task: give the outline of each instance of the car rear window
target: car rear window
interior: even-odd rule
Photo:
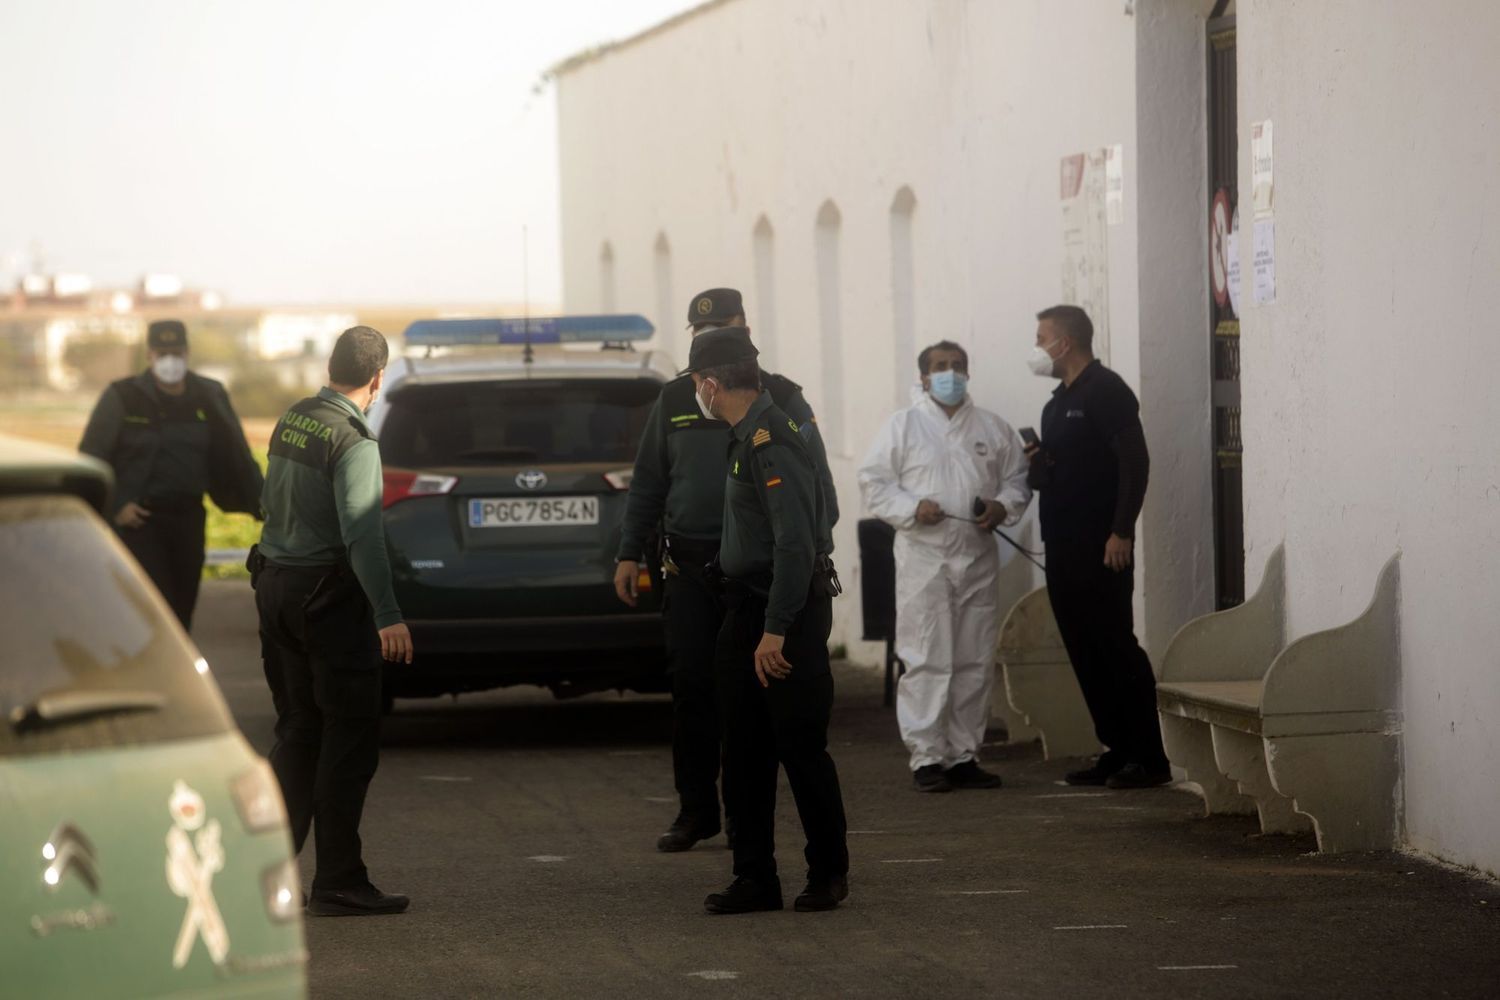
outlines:
[[[412,468],[529,463],[632,463],[651,406],[661,391],[661,383],[650,379],[601,379],[593,380],[548,380],[486,381],[408,385],[390,396],[390,409],[379,435],[382,458],[387,465]]]
[[[99,518],[75,497],[0,498],[0,619],[0,756],[89,749],[212,735],[228,731],[232,725],[214,684],[195,667],[196,654],[139,568]],[[13,721],[44,697],[94,693],[160,695],[158,708],[93,714],[28,726]]]

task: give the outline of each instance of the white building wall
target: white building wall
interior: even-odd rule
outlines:
[[[727,284],[744,290],[752,330],[762,323],[756,288],[773,286],[776,300],[765,365],[802,383],[834,448],[831,460],[844,514],[835,538],[847,585],[857,576],[857,462],[880,423],[907,398],[917,372],[911,346],[894,349],[903,315],[916,349],[942,338],[957,339],[971,350],[975,400],[1018,426],[1035,425],[1054,382],[1033,377],[1023,363],[1035,332],[1034,313],[1060,299],[1062,251],[1059,162],[1063,156],[1123,143],[1126,168],[1125,219],[1108,230],[1110,364],[1137,388],[1142,380],[1142,322],[1151,327],[1154,353],[1195,371],[1195,390],[1158,415],[1149,397],[1142,404],[1156,464],[1140,545],[1142,633],[1156,656],[1182,621],[1211,607],[1208,516],[1205,226],[1196,189],[1177,196],[1195,205],[1186,228],[1157,227],[1152,251],[1190,259],[1189,310],[1197,309],[1197,323],[1168,322],[1147,307],[1139,268],[1135,170],[1141,142],[1168,145],[1153,156],[1202,164],[1202,13],[1210,2],[1142,0],[1132,18],[1123,4],[1084,0],[939,0],[883,3],[873,18],[868,0],[729,0],[561,73],[558,84],[565,308],[572,312],[604,308],[598,263],[601,245],[613,246],[617,308],[656,314],[652,245],[661,232],[672,242],[673,288],[682,303],[698,289]],[[817,219],[827,201],[837,207],[840,346],[824,357]],[[1157,8],[1189,10],[1185,48],[1137,72],[1139,14]],[[1198,111],[1137,127],[1137,81],[1197,87],[1185,103]],[[837,601],[836,642],[858,638],[858,603]],[[688,343],[678,320],[659,334],[658,343],[681,359]],[[754,232],[763,216],[772,233],[772,279],[766,279],[764,226],[759,270]],[[895,264],[911,268],[910,300],[897,300]],[[1151,534],[1187,539],[1157,558]],[[1035,578],[1012,571],[1005,578],[1017,597]],[[837,387],[842,363],[843,412],[829,412]],[[1034,546],[1038,539],[1030,515],[1020,537]],[[910,209],[909,239],[892,215]]]
[[[1248,231],[1250,123],[1274,121],[1276,302],[1243,310],[1242,338],[1247,560],[1257,578],[1268,550],[1286,540],[1291,635],[1341,624],[1363,610],[1383,560],[1400,550],[1406,826],[1414,848],[1500,873],[1500,617],[1493,610],[1500,578],[1500,398],[1490,385],[1500,360],[1494,302],[1500,270],[1500,70],[1492,51],[1500,32],[1500,7],[1480,0],[1425,4],[1243,0],[1238,4],[1241,225]],[[1248,276],[1252,253],[1245,237],[1242,264]]]

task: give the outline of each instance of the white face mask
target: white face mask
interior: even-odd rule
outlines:
[[[1054,377],[1055,360],[1045,347],[1038,345],[1033,347],[1028,359],[1028,366],[1035,375],[1042,377]]]
[[[716,420],[718,419],[712,412],[709,405],[705,401],[700,393],[695,390],[695,398],[702,413],[708,420]],[[710,384],[706,381],[701,384],[700,388],[708,386]]]
[[[153,361],[151,367],[153,374],[160,382],[170,385],[175,385],[183,380],[187,372],[187,363],[185,358],[179,355],[161,355]]]

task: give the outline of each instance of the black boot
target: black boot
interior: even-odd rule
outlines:
[[[773,875],[770,880],[755,880],[745,877],[737,877],[726,890],[708,895],[704,903],[706,911],[711,914],[735,914],[762,911],[778,911],[784,908],[779,880]]]
[[[716,836],[720,831],[720,825],[716,816],[710,819],[698,819],[680,813],[668,830],[660,836],[657,842],[657,849],[662,852],[672,853],[686,851],[692,848],[696,842]]]
[[[1110,789],[1140,789],[1157,787],[1172,783],[1172,777],[1169,765],[1158,765],[1150,768],[1133,762],[1109,777],[1105,783]]]
[[[981,768],[976,761],[970,760],[962,762],[947,770],[944,775],[950,784],[957,789],[989,789],[1002,787],[1003,782],[1000,776]]]
[[[314,889],[307,906],[307,914],[314,916],[353,916],[395,914],[403,912],[408,908],[409,898],[405,895],[384,893],[370,885],[362,888],[341,890],[324,890]]]
[[[953,787],[940,764],[930,764],[917,768],[913,773],[914,788],[919,792],[930,793],[939,793],[951,791]]]
[[[837,907],[849,895],[847,875],[828,878],[817,878],[810,876],[802,893],[797,896],[794,902],[794,910],[801,912],[812,912],[830,910]]]

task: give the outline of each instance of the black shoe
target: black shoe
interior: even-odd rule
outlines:
[[[372,886],[357,889],[337,890],[322,890],[314,889],[307,907],[307,914],[314,916],[353,916],[395,914],[403,912],[409,907],[409,899],[406,895],[384,893]]]
[[[914,788],[919,792],[938,793],[951,791],[953,787],[940,764],[930,764],[917,768],[913,773]]]
[[[809,879],[802,893],[797,896],[794,902],[794,910],[801,912],[814,912],[835,909],[849,895],[847,876],[837,876],[829,879]]]
[[[662,852],[672,853],[686,851],[692,848],[698,841],[707,839],[717,835],[720,831],[720,826],[716,816],[713,820],[697,820],[680,814],[668,830],[660,836],[657,842],[657,849]]]
[[[1104,786],[1110,777],[1120,771],[1125,765],[1119,758],[1107,753],[1097,758],[1091,766],[1085,769],[1068,772],[1065,776],[1066,784],[1076,786]]]
[[[1173,779],[1169,767],[1163,767],[1159,769],[1149,769],[1139,764],[1133,763],[1126,766],[1107,779],[1106,786],[1112,789],[1140,789],[1157,787],[1171,783]]]
[[[984,770],[973,759],[959,763],[945,771],[944,775],[954,789],[989,789],[1002,787],[1002,778],[998,775]]]
[[[726,890],[708,895],[704,904],[706,911],[711,914],[734,914],[764,911],[778,911],[784,908],[779,880],[773,877],[770,881],[758,881],[743,877],[737,877]]]

